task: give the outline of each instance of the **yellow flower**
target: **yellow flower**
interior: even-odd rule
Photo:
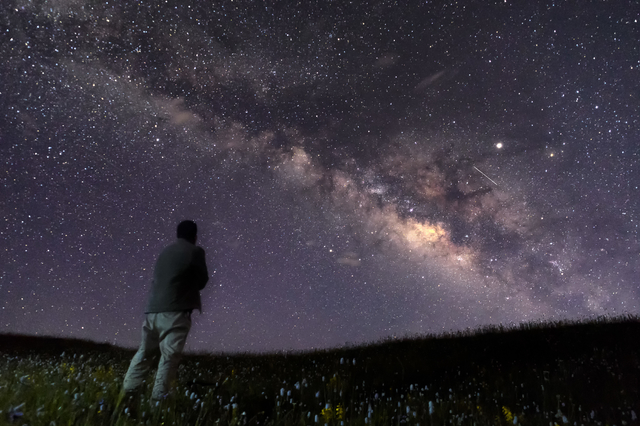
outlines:
[[[502,408],[502,412],[507,422],[512,422],[514,417],[513,418],[513,414],[510,411],[506,406],[503,406]]]
[[[338,404],[335,410],[335,415],[338,420],[342,420],[344,416],[344,411],[343,407],[339,404]]]
[[[333,417],[333,412],[330,406],[326,408],[322,409],[321,414],[321,415],[326,423],[327,422]]]
[[[329,387],[333,388],[337,388],[339,384],[339,380],[338,377],[335,376],[331,378],[329,382]]]
[[[98,381],[103,382],[107,382],[112,380],[114,376],[113,368],[110,366],[108,370],[103,366],[100,366],[94,370],[92,376]]]

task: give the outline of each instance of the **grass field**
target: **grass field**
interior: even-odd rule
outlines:
[[[496,328],[454,335],[387,341],[366,346],[302,353],[252,355],[246,354],[189,355],[183,359],[174,395],[161,406],[151,407],[149,386],[140,394],[135,417],[115,409],[123,375],[134,352],[108,345],[75,340],[9,335],[0,335],[0,424],[55,425],[128,425],[141,424],[180,425],[549,425],[639,425],[640,405],[639,385],[640,325],[638,318],[627,317],[580,323],[527,324],[514,329]]]

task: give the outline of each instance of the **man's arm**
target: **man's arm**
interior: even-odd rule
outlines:
[[[206,264],[205,255],[205,251],[201,247],[197,247],[194,256],[192,266],[193,264],[193,281],[197,286],[199,290],[203,289],[207,283],[209,279],[208,270]]]

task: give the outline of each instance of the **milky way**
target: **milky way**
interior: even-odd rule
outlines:
[[[214,351],[255,351],[321,348],[374,341],[378,339],[541,320],[580,319],[603,315],[639,314],[638,169],[639,146],[640,16],[632,1],[627,9],[602,2],[492,3],[388,2],[263,2],[127,1],[99,4],[80,0],[4,1],[0,12],[0,152],[2,160],[0,309],[0,332],[78,337],[135,347],[156,255],[174,238],[176,223],[187,218],[197,221],[212,277],[203,294],[203,314],[196,315],[188,349]]]

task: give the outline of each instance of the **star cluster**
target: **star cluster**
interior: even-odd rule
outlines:
[[[0,19],[0,154],[2,159],[0,331],[71,336],[135,346],[155,257],[173,238],[176,224],[185,217],[197,221],[212,277],[188,344],[193,350],[252,351],[319,348],[400,336],[548,319],[574,319],[603,315],[638,314],[638,205],[639,15],[632,10],[597,1],[518,4],[510,2],[345,2],[155,1],[89,2],[78,0],[10,0],[2,3]]]

